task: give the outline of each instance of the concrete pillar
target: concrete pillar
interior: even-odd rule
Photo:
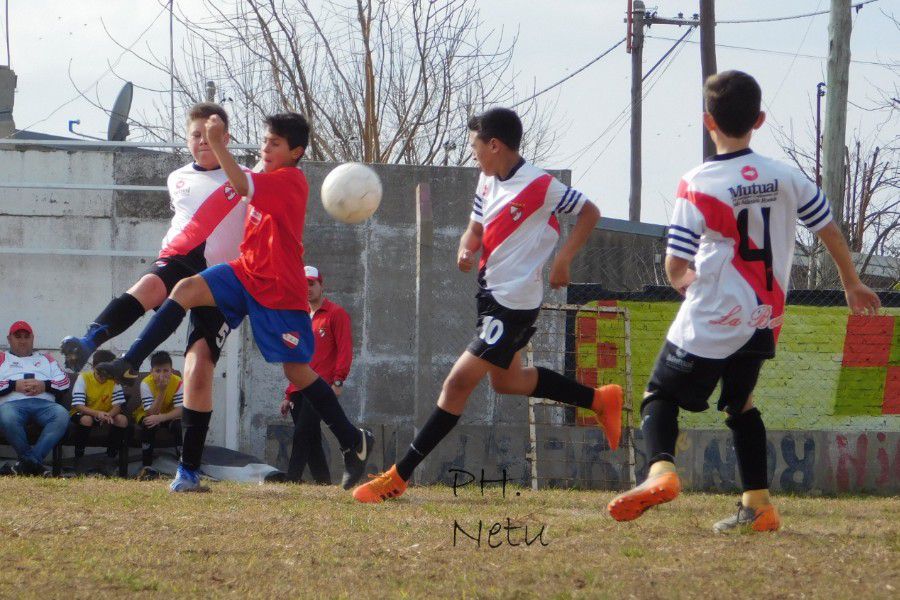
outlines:
[[[0,66],[0,138],[5,137],[10,137],[15,130],[15,124],[13,118],[14,92],[15,92],[17,78],[15,72],[8,66]]]

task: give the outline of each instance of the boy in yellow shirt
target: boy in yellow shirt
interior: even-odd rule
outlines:
[[[142,463],[144,467],[152,466],[154,444],[157,431],[162,428],[168,428],[175,439],[176,447],[180,455],[181,439],[181,421],[183,402],[182,378],[174,374],[171,356],[166,351],[158,351],[150,357],[151,373],[143,379],[140,386],[141,396],[141,403],[133,414],[135,421],[140,427],[140,437],[142,445]]]
[[[125,403],[125,396],[122,387],[113,380],[102,376],[95,370],[79,373],[72,392],[71,420],[76,426],[74,434],[76,471],[84,454],[88,438],[92,427],[106,424],[110,426],[109,435],[107,442],[107,457],[114,458],[117,453],[128,425],[127,417],[122,413]],[[92,356],[92,366],[114,359],[114,354],[106,350],[99,350]]]

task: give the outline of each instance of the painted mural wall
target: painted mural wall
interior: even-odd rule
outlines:
[[[879,316],[852,316],[845,306],[815,306],[792,304],[790,296],[776,357],[764,365],[754,398],[770,430],[815,430],[900,431],[900,306],[887,306]],[[633,399],[636,423],[643,391],[667,330],[677,311],[680,302],[669,297],[660,301],[641,298],[636,293],[630,298],[603,297],[626,294],[605,294],[597,290],[581,290],[580,294],[593,291],[594,299],[586,304],[628,307],[630,313],[633,380]],[[576,375],[587,384],[620,383],[624,381],[625,365],[622,321],[614,314],[579,313],[572,325]],[[687,428],[721,428],[723,415],[712,409],[702,413],[682,412],[681,426]],[[588,410],[578,416],[586,424],[592,420]],[[714,407],[719,391],[710,400]]]

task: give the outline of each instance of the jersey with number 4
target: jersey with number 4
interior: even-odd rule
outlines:
[[[519,310],[530,310],[540,307],[543,292],[542,269],[559,238],[560,228],[557,215],[578,214],[589,200],[576,190],[562,183],[549,174],[522,159],[505,179],[480,175],[470,218],[483,225],[482,252],[479,267],[479,283],[484,290],[489,292],[499,304],[507,308]]]
[[[686,174],[679,183],[673,218],[668,231],[667,254],[695,262],[696,280],[688,287],[685,299],[667,335],[669,341],[692,354],[708,358],[726,358],[745,346],[758,330],[771,330],[767,352],[773,354],[784,316],[785,299],[794,253],[797,221],[815,233],[833,220],[824,194],[796,168],[746,150],[716,156]]]

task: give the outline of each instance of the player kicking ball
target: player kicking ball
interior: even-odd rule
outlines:
[[[345,469],[342,483],[345,489],[352,487],[362,475],[375,441],[371,432],[357,428],[348,420],[330,386],[311,369],[309,364],[315,346],[309,314],[308,285],[304,275],[302,238],[309,189],[305,176],[296,166],[308,143],[309,127],[304,117],[293,112],[269,116],[265,122],[267,129],[261,148],[263,173],[246,173],[227,150],[224,124],[218,116],[212,115],[204,125],[209,145],[226,174],[230,185],[224,193],[244,197],[249,205],[240,256],[230,262],[212,267],[179,282],[126,354],[113,362],[101,364],[98,368],[120,381],[133,381],[137,376],[137,369],[151,352],[175,331],[189,309],[201,306],[218,306],[232,330],[249,315],[256,343],[267,362],[282,363],[286,378],[301,391],[338,439],[344,457]],[[174,493],[201,490],[198,472],[212,409],[211,393],[206,404],[192,405],[185,396],[182,420],[184,434],[182,459],[170,488]]]
[[[680,182],[668,236],[666,270],[671,285],[685,297],[654,366],[641,407],[643,436],[646,442],[649,470],[646,482],[614,498],[607,507],[612,517],[620,522],[636,519],[650,507],[675,499],[682,488],[674,464],[679,409],[698,412],[708,409],[708,399],[721,380],[718,410],[726,412],[726,425],[731,429],[743,491],[736,514],[713,525],[717,532],[746,528],[756,531],[774,531],[780,528],[780,515],[770,500],[767,475],[766,430],[759,410],[754,407],[751,396],[764,360],[773,358],[784,315],[785,299],[793,259],[797,221],[819,236],[837,266],[849,306],[854,313],[875,314],[881,304],[877,295],[860,281],[841,231],[833,221],[826,196],[797,169],[754,153],[749,147],[753,132],[764,123],[760,87],[750,75],[735,70],[710,76],[704,85],[705,123],[718,153],[686,174]]]
[[[568,285],[571,261],[587,239],[600,217],[599,209],[584,196],[523,159],[519,153],[523,129],[516,112],[496,107],[468,121],[471,150],[481,170],[468,227],[461,239],[457,265],[462,272],[469,272],[480,249],[477,333],[444,382],[436,408],[413,441],[405,456],[395,466],[353,490],[354,499],[366,503],[376,503],[402,495],[415,468],[456,425],[473,390],[487,374],[496,392],[545,398],[595,411],[612,449],[617,449],[621,433],[622,387],[610,384],[595,390],[543,367],[522,367],[521,351],[533,335],[543,295],[542,270],[561,234],[557,215],[579,215],[573,229],[558,252],[550,270],[549,283],[555,289]]]

